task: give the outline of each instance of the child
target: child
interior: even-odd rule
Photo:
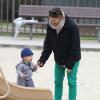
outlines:
[[[22,48],[21,55],[22,60],[18,65],[17,63],[16,70],[18,75],[17,78],[17,84],[22,86],[29,87],[34,87],[34,83],[32,79],[32,72],[35,72],[37,69],[37,65],[35,65],[32,63],[32,59],[33,53],[30,49],[31,48],[24,48],[23,50]]]

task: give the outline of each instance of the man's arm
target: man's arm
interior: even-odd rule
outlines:
[[[70,33],[70,56],[67,62],[68,68],[68,69],[72,69],[75,62],[80,59],[81,54],[80,53],[80,39],[79,30],[77,26],[77,25],[74,24],[70,31],[71,35]]]
[[[44,67],[43,66],[49,57],[52,51],[52,49],[49,39],[48,32],[47,30],[47,34],[44,41],[43,50],[40,58],[37,63],[40,67]]]

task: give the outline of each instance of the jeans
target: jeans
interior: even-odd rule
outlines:
[[[25,87],[34,87],[34,83],[32,79],[32,77],[30,80],[26,80],[22,79],[19,77],[17,79],[17,84]]]
[[[65,74],[65,70],[66,68],[60,66],[59,64],[55,63],[55,77],[54,75],[55,79],[55,89],[54,94],[55,92],[54,96],[54,100],[62,100],[63,86],[63,82]],[[77,61],[74,65],[72,70],[70,71],[72,72],[67,73],[68,84],[69,88],[68,96],[69,100],[76,100],[77,92],[77,76],[76,78],[79,64],[79,61]]]

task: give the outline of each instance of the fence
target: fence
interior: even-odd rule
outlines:
[[[54,5],[57,4],[57,2],[59,6],[60,4],[63,5],[63,3],[61,3],[61,1],[62,0],[57,0],[59,1],[55,0],[0,0],[0,34],[9,33],[11,33],[12,36],[13,29],[13,25],[12,23],[14,19],[18,17],[18,15],[19,5],[23,4],[34,5],[49,5],[52,3],[53,4],[54,2]],[[91,36],[91,35],[95,36],[96,34],[96,28],[94,27],[89,27],[91,28],[79,26],[80,32],[81,30],[81,35],[87,35]],[[87,21],[91,19],[72,19],[77,23],[78,22],[83,23],[83,20],[87,22],[86,23],[90,22],[96,24],[96,23],[100,24],[100,18],[98,19],[92,19],[90,20],[92,21]],[[42,33],[40,32],[46,33],[46,31],[44,28],[44,32],[41,27],[38,27],[42,29],[38,29],[38,31],[37,32],[37,27],[34,27],[33,30],[34,33]],[[21,30],[22,33],[27,33],[29,32],[29,28],[26,26],[24,27],[22,27]],[[78,4],[80,0],[76,0],[78,1],[77,5]],[[62,1],[63,2],[67,1],[65,0],[63,0]],[[64,6],[66,6],[65,3]],[[68,1],[69,1],[71,0],[67,0]],[[97,1],[99,0],[95,0]],[[51,1],[51,3],[49,2]],[[56,3],[55,2],[56,1]]]
[[[13,24],[12,23],[14,19],[18,17],[18,13],[19,5],[22,4],[37,5],[41,4],[40,3],[40,1],[38,0],[0,0],[0,34],[5,33],[12,33],[13,31]],[[26,32],[28,28],[22,28],[23,31],[21,32]]]

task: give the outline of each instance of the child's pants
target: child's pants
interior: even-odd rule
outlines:
[[[67,69],[62,67],[56,63],[55,66],[55,89],[54,100],[62,100],[63,86],[63,82],[65,74],[65,69]],[[77,61],[74,65],[72,71],[68,73],[67,74],[68,83],[69,89],[69,95],[68,93],[69,100],[76,100],[77,90],[77,81],[76,83],[77,80],[76,75],[77,77],[77,72],[79,64],[79,61]],[[67,93],[67,90],[66,91]]]
[[[25,87],[34,87],[34,84],[32,79],[28,80],[22,80],[19,76],[17,79],[17,84]]]

